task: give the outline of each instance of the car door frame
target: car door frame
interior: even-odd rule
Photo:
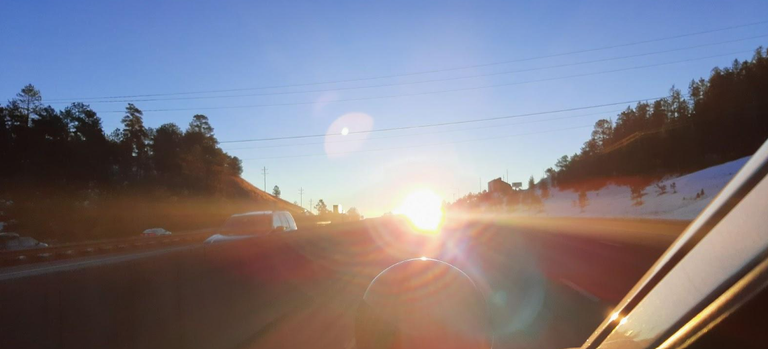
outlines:
[[[687,346],[768,286],[768,215],[754,213],[764,209],[768,194],[768,142],[766,142],[658,260],[581,347],[583,349],[608,349],[627,344],[619,344],[615,339],[622,333],[631,331],[626,327],[618,329],[634,319],[648,318],[647,314],[655,311],[678,318],[661,326],[651,340],[641,343],[635,342],[633,348],[674,348]],[[680,276],[692,280],[705,280],[712,281],[699,293],[691,295],[691,306],[669,307],[669,292],[675,292],[674,286],[676,282],[680,285]],[[729,268],[704,269],[700,265],[713,255],[717,257],[724,255],[731,259]],[[748,239],[751,254],[729,249],[745,246],[742,239]],[[652,325],[641,321],[638,325]]]

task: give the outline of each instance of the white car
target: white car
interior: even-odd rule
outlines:
[[[259,235],[277,232],[284,232],[297,230],[297,226],[294,219],[290,213],[286,211],[255,211],[246,213],[232,215],[223,225],[222,232],[228,235],[243,235],[250,234]]]
[[[144,231],[143,230],[142,236],[147,237],[162,236],[171,235],[172,233],[162,228],[151,228]]]
[[[18,250],[34,248],[39,248],[48,247],[48,244],[40,242],[35,239],[31,237],[20,236],[16,233],[0,233],[0,250]]]

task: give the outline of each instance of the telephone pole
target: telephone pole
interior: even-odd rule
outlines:
[[[267,192],[266,180],[268,172],[267,173],[267,168],[264,166],[262,170],[262,174],[264,179],[264,191]]]
[[[313,201],[311,198],[309,201],[309,212],[312,213],[312,209],[313,209],[312,205]]]
[[[303,188],[301,188],[299,189],[300,199],[300,205],[303,209],[303,195],[304,191]]]

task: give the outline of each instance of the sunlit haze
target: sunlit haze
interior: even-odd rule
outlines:
[[[768,0],[661,1],[345,0],[319,1],[173,0],[0,0],[0,348],[217,348],[408,349],[717,348],[761,349],[768,343],[768,253]]]
[[[429,232],[436,232],[443,219],[443,199],[439,196],[430,190],[424,189],[412,193],[407,196],[399,207],[395,209],[393,213],[405,215],[417,229]]]

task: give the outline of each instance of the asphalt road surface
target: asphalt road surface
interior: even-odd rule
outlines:
[[[458,217],[438,234],[417,234],[403,218],[374,219],[210,245],[191,244],[149,251],[129,252],[0,269],[0,285],[9,298],[0,300],[11,313],[0,320],[14,334],[4,339],[16,347],[99,347],[121,345],[126,347],[256,348],[361,348],[354,335],[373,323],[357,314],[370,283],[385,269],[403,260],[440,260],[461,270],[471,281],[487,307],[483,309],[494,348],[578,348],[683,229],[686,222],[570,219],[530,219],[487,217]],[[405,275],[379,293],[419,300],[399,309],[396,305],[379,310],[398,310],[401,318],[416,321],[424,317],[423,308],[407,308],[414,304],[429,304],[454,326],[446,334],[482,327],[472,315],[449,300],[454,288],[444,272],[427,273]]]
[[[407,225],[395,220],[373,220],[332,231],[333,227],[291,239],[279,255],[266,257],[271,283],[291,286],[274,299],[273,306],[265,313],[266,323],[239,348],[355,348],[355,315],[367,287],[376,275],[394,263],[411,258],[428,257],[451,263],[462,270],[474,280],[487,300],[494,339],[494,348],[563,348],[580,346],[657,258],[685,225],[681,223],[667,224],[653,232],[643,230],[659,228],[650,223],[629,221],[593,228],[585,221],[578,221],[578,227],[568,223],[542,228],[542,224],[507,224],[497,221],[478,222],[448,228],[439,235],[415,235]],[[440,293],[440,287],[426,282],[421,287]],[[569,226],[574,233],[552,231]]]

